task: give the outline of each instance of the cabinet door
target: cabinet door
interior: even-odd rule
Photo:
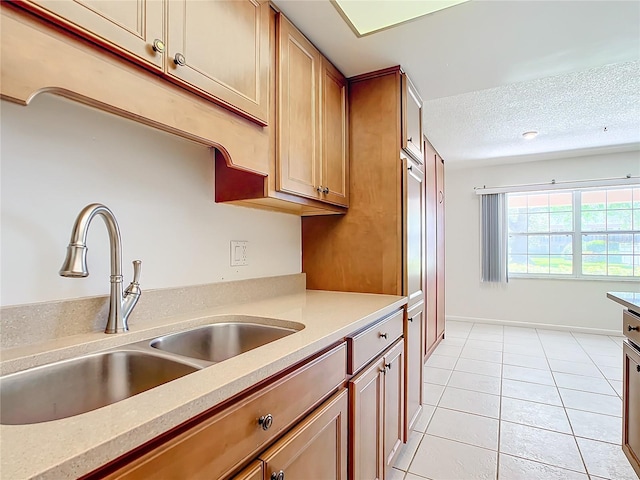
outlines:
[[[383,437],[384,403],[384,379],[386,369],[383,362],[380,358],[349,382],[350,410],[349,419],[351,439],[350,444],[350,474],[348,478],[362,480],[378,480],[384,478]]]
[[[348,156],[347,83],[345,78],[327,59],[323,58],[322,63],[321,92],[320,100],[322,117],[321,121],[322,131],[321,155],[322,161],[322,170],[321,181],[323,189],[322,199],[328,202],[348,207],[349,167]]]
[[[322,59],[320,54],[310,42],[280,13],[278,19],[278,53],[279,57],[278,68],[278,136],[276,156],[277,166],[276,188],[281,191],[316,199],[321,198],[321,164],[319,110],[320,75]]]
[[[262,461],[256,460],[236,475],[232,477],[232,480],[264,480],[264,465]]]
[[[399,452],[404,438],[404,369],[405,365],[404,356],[404,344],[401,339],[384,357],[384,366],[386,371],[384,375],[384,458],[386,467],[392,466],[396,456]]]
[[[424,303],[421,303],[408,310],[405,328],[404,344],[405,352],[405,415],[404,442],[408,441],[408,436],[411,429],[417,420],[422,410],[423,374],[423,347]]]
[[[425,195],[424,174],[416,163],[407,158],[403,158],[403,226],[404,248],[403,256],[404,280],[403,294],[408,296],[408,303],[409,307],[423,300],[424,296],[424,251]]]
[[[29,0],[20,4],[24,7],[48,18],[118,53],[142,62],[148,66],[162,68],[164,55],[153,50],[154,39],[164,41],[163,29],[164,19],[164,0],[125,0],[115,1],[93,0]]]
[[[624,355],[623,418],[623,431],[622,448],[632,466],[640,477],[640,352],[634,349],[626,342],[623,349]]]
[[[266,0],[200,0],[196,1],[172,0],[168,2],[167,74],[194,89],[212,96],[226,106],[265,125],[268,121],[269,77],[269,5]],[[177,54],[184,58],[185,65],[177,65],[174,60]]]
[[[427,140],[425,143],[426,199],[426,226],[425,233],[426,237],[425,270],[425,344],[424,355],[429,354],[436,342],[437,336],[437,256],[438,252],[437,239],[437,197],[436,166],[437,156],[435,150]]]
[[[437,312],[437,321],[436,330],[438,339],[444,333],[445,325],[445,212],[444,179],[444,162],[442,158],[436,154],[436,169],[437,199],[436,234],[437,262],[436,266],[437,278],[437,300],[436,304]]]
[[[422,112],[423,114],[422,100],[414,86],[405,73],[402,77],[402,148],[412,155],[415,160],[421,163],[423,160],[423,133]]]
[[[314,478],[330,480],[347,480],[347,462],[348,400],[347,389],[343,390],[331,398],[261,455],[260,459],[265,462],[265,478],[277,478],[281,471],[284,479],[307,479]]]

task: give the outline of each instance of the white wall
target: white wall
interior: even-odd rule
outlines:
[[[107,294],[109,289],[109,260],[108,237],[101,218],[92,222],[87,243],[90,277],[82,279],[61,278],[57,273],[62,263],[74,220],[82,207],[93,202],[104,203],[113,211],[119,223],[122,237],[124,281],[126,286],[131,278],[131,260],[143,260],[141,282],[142,289],[171,287],[297,273],[301,271],[300,217],[214,203],[214,163],[208,148],[151,128],[69,101],[46,94],[37,96],[28,107],[1,102],[1,236],[0,305],[10,305]],[[249,266],[230,268],[230,240],[249,240]]]
[[[604,329],[620,331],[622,307],[606,298],[606,291],[640,291],[640,282],[580,280],[512,279],[504,286],[480,284],[480,227],[479,200],[473,189],[474,186],[495,186],[557,181],[603,178],[640,174],[640,152],[632,152],[474,168],[446,168],[445,185],[447,199],[445,216],[446,274],[446,316],[450,319],[481,319],[522,322]]]

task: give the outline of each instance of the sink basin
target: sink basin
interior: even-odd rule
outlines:
[[[131,350],[119,350],[91,355],[46,365],[0,377],[0,423],[7,425],[30,424],[44,422],[68,417],[87,412],[119,401],[196,371],[196,368],[159,356]]]
[[[150,343],[151,347],[167,352],[216,363],[295,333],[297,329],[253,323],[237,322],[223,322],[204,326],[187,331],[168,335],[154,339]]]

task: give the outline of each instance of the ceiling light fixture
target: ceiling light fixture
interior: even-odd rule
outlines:
[[[538,131],[532,130],[534,131],[528,131],[523,133],[522,135],[525,139],[529,140],[534,138],[538,135]]]
[[[372,1],[350,0],[331,0],[331,2],[358,37],[377,32],[434,12],[469,1],[470,0],[459,0],[397,1],[384,0]]]

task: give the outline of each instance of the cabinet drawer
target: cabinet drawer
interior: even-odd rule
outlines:
[[[216,479],[227,476],[240,466],[242,462],[256,454],[265,446],[280,435],[346,380],[346,347],[344,343],[252,395],[187,431],[175,437],[146,455],[134,461],[108,478],[129,479],[160,479],[164,480],[193,479]],[[260,425],[260,419],[271,415],[269,428],[264,422]]]
[[[640,346],[640,317],[628,311],[623,311],[623,331],[624,335],[628,337],[635,345]]]
[[[353,374],[359,370],[378,354],[393,344],[396,340],[402,336],[403,330],[403,311],[401,310],[396,313],[377,323],[367,328],[354,336],[347,338],[347,344],[349,348],[349,353],[347,369],[349,374]]]

